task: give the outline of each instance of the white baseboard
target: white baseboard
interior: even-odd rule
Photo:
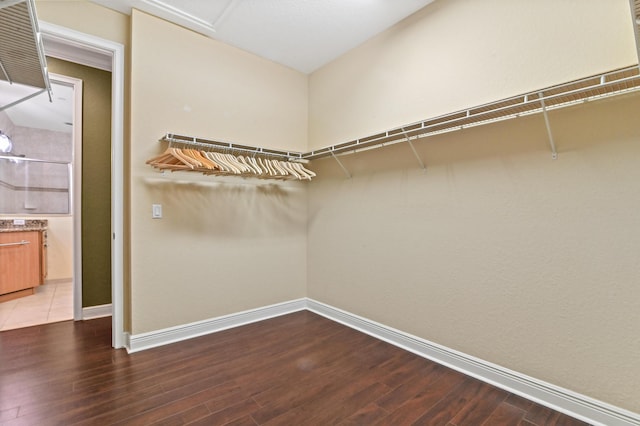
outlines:
[[[127,351],[131,353],[212,333],[243,325],[307,309],[306,308],[306,299],[299,299],[291,301],[285,302],[214,318],[136,335],[128,335]]]
[[[597,426],[640,426],[640,415],[586,396],[525,375],[440,345],[320,302],[307,298],[303,298],[219,317],[151,332],[134,335],[125,334],[127,352],[131,353],[164,345],[299,311],[305,309],[394,345],[408,351],[548,407]]]
[[[433,361],[543,405],[594,425],[603,426],[623,426],[640,425],[640,415],[528,376],[434,343],[311,299],[307,299],[307,309],[313,312]]]
[[[110,316],[112,315],[112,304],[103,304],[105,305],[100,305],[88,307],[82,307],[82,320],[87,320]]]

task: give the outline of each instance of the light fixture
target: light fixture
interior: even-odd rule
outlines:
[[[13,145],[11,140],[9,136],[5,134],[1,129],[0,131],[0,152],[5,153],[9,153],[12,151]]]

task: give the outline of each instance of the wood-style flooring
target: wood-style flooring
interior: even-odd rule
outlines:
[[[454,371],[312,313],[304,311],[129,355],[123,350],[112,350],[110,318],[81,322],[65,322],[0,332],[0,425],[184,425],[442,425],[446,426],[479,425],[580,425],[584,423]]]

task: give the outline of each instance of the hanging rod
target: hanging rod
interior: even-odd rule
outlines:
[[[535,91],[429,119],[409,124],[370,136],[304,153],[301,158],[312,160],[342,154],[354,153],[366,149],[372,149],[397,143],[408,142],[416,139],[476,126],[542,112],[640,90],[640,71],[637,65]]]
[[[197,146],[212,149],[220,149],[238,151],[248,154],[255,155],[260,155],[285,159],[288,161],[303,161],[303,153],[292,151],[277,150],[238,144],[216,140],[206,139],[168,133],[159,141],[165,141],[171,143],[176,143]]]

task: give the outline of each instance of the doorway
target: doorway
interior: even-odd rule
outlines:
[[[108,70],[112,74],[111,97],[111,225],[110,233],[111,251],[111,275],[112,347],[117,348],[125,347],[124,316],[124,162],[124,48],[122,44],[41,21],[40,26],[46,55],[76,63]]]
[[[25,297],[11,297],[19,293],[6,294],[0,308],[0,331],[73,319],[82,299],[74,294],[74,281],[81,278],[81,274],[75,274],[74,248],[75,242],[74,220],[81,220],[74,208],[79,201],[79,195],[73,191],[79,186],[73,177],[80,174],[82,137],[82,80],[51,74],[52,96],[29,86],[13,85],[4,88],[2,96],[2,127],[12,135],[11,146],[4,151],[2,172],[3,196],[0,214],[4,216],[6,225],[16,231],[30,231],[28,235],[36,235],[39,248],[39,285],[28,291],[18,292]]]

